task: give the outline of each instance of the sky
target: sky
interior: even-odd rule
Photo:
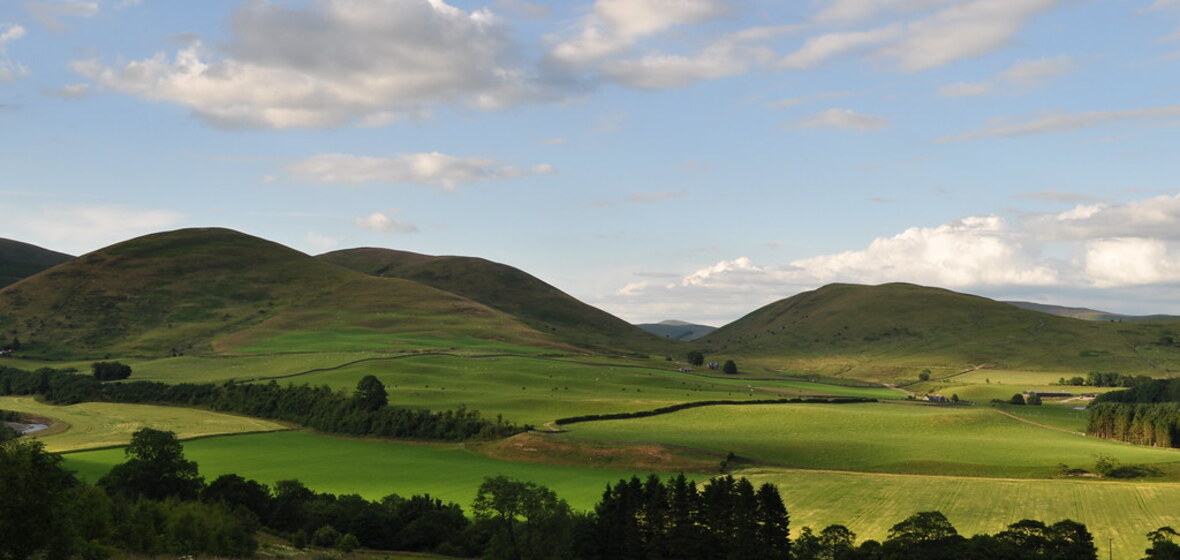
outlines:
[[[0,0],[0,236],[76,255],[148,233],[190,227],[228,227],[314,254],[354,247],[383,247],[429,254],[477,256],[514,266],[632,323],[676,319],[720,326],[779,299],[835,282],[909,282],[987,296],[1140,314],[1180,311],[1180,0],[616,0],[536,2],[521,0],[201,0]]]

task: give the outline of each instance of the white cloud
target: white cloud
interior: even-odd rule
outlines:
[[[834,3],[816,17],[821,22],[855,21],[872,17],[881,12],[901,14],[939,8],[914,20],[879,26],[871,29],[830,31],[807,40],[801,48],[781,59],[779,66],[796,69],[811,68],[836,57],[851,54],[863,54],[869,58],[893,58],[903,71],[916,72],[983,55],[1008,46],[1029,21],[1056,6],[1061,0],[847,0]]]
[[[990,137],[1011,137],[1074,131],[1110,123],[1150,120],[1180,117],[1180,104],[1139,109],[1096,111],[1079,113],[1050,115],[1019,123],[1000,125],[940,138],[938,142],[964,141]]]
[[[719,0],[597,0],[594,5],[593,12],[581,21],[576,36],[555,45],[549,54],[552,58],[566,64],[581,66],[593,64],[625,51],[642,38],[663,32],[675,26],[704,22],[728,13],[726,3]]]
[[[450,191],[460,186],[481,181],[521,177],[531,174],[547,174],[555,172],[550,165],[538,165],[529,171],[482,158],[466,158],[432,152],[428,153],[402,154],[391,157],[373,157],[344,154],[322,154],[299,161],[287,167],[287,172],[296,180],[313,182],[351,184],[374,183],[401,183],[425,185]]]
[[[417,226],[402,221],[392,217],[384,213],[377,212],[368,216],[355,219],[354,223],[358,228],[379,233],[411,233],[419,231]]]
[[[9,82],[28,75],[28,70],[22,65],[12,60],[7,53],[7,45],[24,37],[27,34],[25,28],[19,25],[7,23],[0,23],[0,83]]]
[[[615,82],[639,89],[657,90],[684,87],[700,81],[711,80],[745,73],[748,68],[746,61],[754,57],[747,52],[741,52],[730,45],[715,45],[691,57],[675,55],[653,55],[634,60],[606,61],[603,66],[603,74]]]
[[[1009,45],[1014,37],[1030,20],[1056,6],[1060,0],[970,0],[947,8],[927,18],[908,25],[904,39],[885,48],[881,54],[897,58],[902,69],[913,72],[941,66],[959,60],[979,56]]]
[[[888,119],[881,117],[857,113],[849,109],[832,108],[824,111],[800,122],[797,126],[809,128],[832,128],[863,131],[877,130],[886,127],[888,123]]]
[[[1180,243],[1170,243],[1159,239],[1139,238],[1114,238],[1088,241],[1085,248],[1085,271],[1087,278],[1100,288],[1180,282]]]
[[[1049,78],[1059,76],[1070,72],[1076,67],[1073,58],[1067,55],[1062,55],[1055,57],[1018,61],[1000,75],[1005,79],[1015,83],[1027,85],[1036,85]]]
[[[90,84],[70,84],[54,90],[48,90],[44,93],[51,97],[55,97],[63,99],[78,99],[88,96],[91,92]]]
[[[994,89],[994,85],[987,82],[959,82],[939,88],[939,95],[943,97],[948,97],[952,98],[957,97],[980,96],[990,94]]]
[[[26,239],[34,239],[44,246],[68,253],[79,254],[134,237],[176,227],[185,217],[181,214],[168,210],[146,209],[127,206],[106,205],[102,206],[49,206],[19,209],[8,213],[8,225],[27,233]]]
[[[437,0],[325,0],[307,6],[293,3],[247,2],[230,17],[231,38],[216,53],[196,41],[171,55],[164,53],[112,67],[94,59],[75,62],[76,71],[109,88],[148,99],[174,103],[190,108],[197,116],[221,127],[306,128],[386,124],[403,114],[424,114],[433,105],[453,104],[492,109],[550,96],[529,72],[506,62],[514,46],[495,16],[486,9],[467,12]]]
[[[829,59],[847,54],[868,51],[880,44],[895,40],[902,36],[903,28],[897,24],[868,31],[842,32],[834,32],[811,38],[798,50],[782,58],[779,62],[779,67],[794,69],[805,69],[815,67]]]

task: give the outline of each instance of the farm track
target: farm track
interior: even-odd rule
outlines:
[[[1015,420],[1021,422],[1042,428],[1056,431],[1073,435],[1085,436],[1085,433],[1066,429],[1026,419],[1003,410],[993,408],[992,411]]]

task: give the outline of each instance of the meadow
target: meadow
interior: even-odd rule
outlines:
[[[285,430],[285,426],[270,421],[189,408],[135,404],[88,402],[65,406],[48,405],[37,401],[32,397],[0,397],[0,409],[19,412],[53,420],[48,431],[34,436],[43,441],[48,451],[61,452],[126,445],[135,431],[145,427],[173,431],[182,439],[228,434]],[[121,457],[122,449],[113,451]]]
[[[617,360],[612,363],[518,356],[472,357],[433,355],[418,355],[389,359],[377,359],[283,379],[283,383],[326,385],[335,389],[352,390],[363,376],[373,375],[385,383],[391,404],[436,409],[451,408],[459,404],[481,411],[485,416],[501,415],[518,424],[542,425],[558,418],[580,415],[646,410],[690,401],[724,399],[767,399],[821,394],[870,398],[902,398],[901,393],[880,387],[875,388],[838,386],[799,380],[757,380],[684,374],[676,371],[664,360]]]
[[[1117,558],[1137,558],[1147,543],[1143,533],[1162,525],[1180,526],[1180,513],[1174,506],[1180,499],[1180,483],[1067,479],[1041,480],[846,472],[757,466],[740,469],[735,474],[750,477],[755,483],[770,482],[778,485],[789,510],[793,535],[806,525],[818,529],[833,523],[845,524],[862,538],[883,539],[893,524],[918,511],[939,510],[946,514],[961,533],[994,532],[1020,519],[1031,518],[1051,522],[1067,517],[1087,524],[1102,551],[1110,543]],[[577,510],[593,508],[606,484],[637,474],[643,476],[649,472],[502,461],[491,459],[460,445],[423,445],[368,441],[321,436],[299,432],[278,433],[214,437],[185,442],[186,457],[197,461],[207,481],[224,473],[235,473],[270,484],[278,480],[297,478],[317,491],[358,494],[373,500],[392,493],[407,495],[426,493],[468,508],[483,477],[501,475],[536,481],[554,490]],[[124,458],[120,449],[109,449],[65,454],[65,465],[93,481]],[[689,475],[701,483],[710,475]]]
[[[914,404],[871,403],[836,405],[802,404],[727,406],[698,408],[647,418],[591,422],[569,426],[569,437],[603,441],[658,442],[725,453],[732,452],[740,457],[795,468],[858,470],[920,474],[943,474],[1009,477],[1047,477],[1055,475],[1061,462],[1074,467],[1092,468],[1095,454],[1110,455],[1125,464],[1151,464],[1171,472],[1180,468],[1180,450],[1139,447],[1047,429],[1011,418],[985,407],[934,406]]]

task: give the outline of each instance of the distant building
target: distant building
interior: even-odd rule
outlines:
[[[928,394],[923,397],[923,400],[930,401],[928,402],[946,403],[950,402],[948,398],[944,396],[940,395],[936,395]]]

